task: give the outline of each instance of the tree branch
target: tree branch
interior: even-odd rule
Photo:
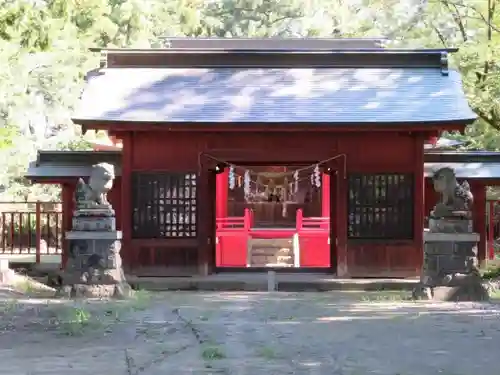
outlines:
[[[436,1],[446,6],[451,6],[451,5],[457,8],[465,8],[471,10],[479,16],[480,17],[478,17],[465,16],[466,18],[478,20],[482,21],[492,30],[500,33],[500,28],[496,27],[492,22],[475,7],[471,5],[469,5],[458,3],[453,1],[445,0],[438,0]],[[495,4],[493,2],[492,9],[494,9]]]
[[[479,117],[489,125],[495,129],[499,131],[500,131],[500,123],[498,118],[495,114],[494,110],[492,109],[489,114],[485,113],[485,112],[478,108],[475,108],[474,111]]]
[[[431,22],[429,26],[432,28],[437,35],[441,42],[443,46],[443,47],[447,48],[448,46],[446,39],[439,29]]]
[[[441,0],[442,4],[447,8],[455,22],[456,26],[460,29],[460,33],[464,42],[468,41],[467,31],[466,33],[465,27],[461,18],[458,10],[456,4],[450,3],[446,0]],[[455,10],[452,9],[452,5],[453,6]]]

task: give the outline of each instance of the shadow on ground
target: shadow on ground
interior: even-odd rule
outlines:
[[[212,293],[167,292],[141,296],[132,301],[113,302],[99,301],[53,301],[6,299],[0,304],[1,321],[0,356],[4,370],[14,374],[65,374],[70,370],[72,374],[185,374],[253,374],[257,373],[282,374],[397,374],[401,375],[418,374],[498,374],[497,360],[500,343],[500,306],[496,303],[433,303],[404,301],[406,293],[374,293],[344,292],[310,293]],[[471,349],[480,354],[471,359]]]

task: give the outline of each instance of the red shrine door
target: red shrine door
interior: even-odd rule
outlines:
[[[313,176],[313,168],[306,167],[270,166],[247,166],[228,168],[217,177],[216,228],[216,267],[223,268],[281,268],[285,269],[308,268],[329,269],[332,265],[331,259],[330,218],[331,207],[330,190],[330,176],[317,170]],[[301,179],[296,178],[300,171]],[[306,174],[307,168],[312,169]]]

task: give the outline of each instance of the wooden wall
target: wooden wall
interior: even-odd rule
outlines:
[[[116,134],[124,140],[123,175],[136,171],[197,171],[204,152],[221,160],[240,164],[261,162],[276,163],[298,162],[312,163],[345,153],[347,172],[381,173],[386,172],[415,172],[415,239],[411,241],[387,241],[382,243],[347,241],[347,187],[341,172],[336,183],[338,187],[332,196],[336,226],[338,271],[340,276],[407,276],[419,273],[422,255],[423,205],[423,135],[397,132],[354,132],[350,133],[304,132],[150,132],[140,132]],[[131,253],[129,261],[138,266],[166,266],[175,259],[181,259],[186,252],[192,255],[183,257],[188,263],[175,263],[184,268],[193,266],[197,244],[190,240],[175,240],[175,247],[172,240],[144,241],[131,239],[131,229],[127,222],[123,227],[125,241]],[[130,217],[129,193],[122,195],[122,206],[124,218]],[[343,158],[338,158],[338,169],[343,169]],[[131,189],[128,181],[124,180],[122,189]]]
[[[347,173],[379,173],[388,172],[403,173],[407,172],[415,174],[414,240],[385,240],[381,241],[365,240],[350,240],[343,244],[347,231],[347,220],[338,220],[338,237],[339,245],[337,251],[339,275],[358,277],[400,277],[417,275],[420,269],[422,254],[422,235],[423,225],[422,216],[423,194],[423,175],[423,136],[413,135],[406,133],[379,133],[365,134],[352,133],[343,135],[339,143],[339,152],[347,154]],[[336,205],[347,206],[346,196],[347,192],[344,187]],[[347,207],[343,207],[336,212],[339,218],[346,217]]]

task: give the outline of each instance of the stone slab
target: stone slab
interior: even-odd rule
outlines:
[[[116,221],[115,217],[98,217],[84,216],[82,217],[74,217],[72,221],[72,231],[116,231]]]
[[[449,302],[479,302],[488,301],[489,299],[487,288],[480,283],[473,283],[475,284],[452,286],[441,286],[432,288],[432,301]]]
[[[427,242],[479,242],[481,236],[477,233],[436,233],[424,231],[424,243]]]
[[[58,296],[70,298],[115,298],[113,297],[125,298],[131,296],[131,289],[126,285],[118,285],[96,284],[92,285],[80,284],[75,284],[62,287],[58,292]]]
[[[0,272],[9,270],[9,260],[7,259],[0,259]]]
[[[108,217],[115,216],[115,210],[108,206],[99,206],[97,207],[80,207],[75,210],[73,214],[73,217]]]
[[[167,291],[171,290],[188,291],[267,291],[267,273],[254,274],[212,275],[205,277],[139,277],[128,275],[126,280],[135,288],[156,291]],[[276,290],[293,292],[306,291],[314,291],[318,292],[331,291],[412,291],[419,283],[419,279],[339,279],[322,275],[287,275],[276,273]]]
[[[122,231],[103,232],[89,231],[70,231],[66,233],[66,240],[122,240]]]
[[[457,233],[468,233],[472,232],[473,228],[472,220],[457,219],[451,218],[439,218],[441,219],[433,218],[429,218],[429,227],[433,233],[448,233],[452,234]]]

